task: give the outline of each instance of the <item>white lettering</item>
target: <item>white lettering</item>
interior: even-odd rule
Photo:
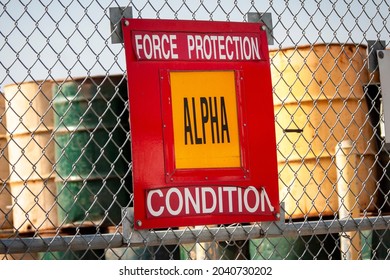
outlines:
[[[142,35],[135,35],[135,41],[136,49],[137,57],[140,58],[140,52],[139,52],[142,48],[142,43],[141,45],[139,41],[143,40],[142,39]]]
[[[251,53],[252,47],[251,49],[250,41],[248,37],[244,37],[243,47],[244,55],[244,56],[246,60],[250,60],[251,58]]]
[[[151,39],[149,35],[145,35],[143,38],[143,51],[146,59],[151,59],[153,54],[153,47]],[[148,47],[147,45],[148,43]],[[148,49],[149,47],[149,51]]]
[[[189,59],[192,59],[192,55],[191,52],[194,51],[195,47],[195,43],[194,38],[192,35],[188,35],[187,37],[188,51],[188,55]]]
[[[240,59],[241,59],[245,58],[243,56],[243,48],[242,39],[243,38],[239,37],[240,51]]]
[[[269,208],[272,213],[274,211],[274,207],[272,206],[269,198],[267,193],[266,192],[264,188],[262,188],[261,195],[261,211],[265,212],[265,201],[266,201]]]
[[[182,59],[211,60],[261,60],[259,38],[251,36],[210,35],[205,34],[191,35],[185,35],[187,42],[184,41],[184,45],[177,45],[183,41],[181,37],[177,41],[177,36],[184,36],[180,34],[167,34],[160,33],[156,34],[138,34],[134,35],[135,56],[139,59],[154,60],[168,60],[179,59],[179,54],[183,54]]]
[[[236,51],[236,59],[240,59],[238,55],[238,51],[240,48],[242,53],[242,48],[238,46],[239,40],[240,42],[240,37],[235,36],[233,37],[234,47]],[[241,56],[242,58],[242,55]]]
[[[169,44],[169,39],[167,35],[165,34],[164,34],[161,39],[161,44],[162,52],[164,59],[169,59],[170,57],[170,53],[169,49],[167,52],[165,49],[165,45],[168,44]]]
[[[211,213],[215,210],[217,201],[215,192],[212,188],[208,187],[204,187],[203,189],[202,187],[202,213],[207,214],[207,213]],[[211,194],[212,197],[211,202],[211,206],[209,207],[207,207],[207,196],[206,192],[207,193]]]
[[[167,209],[170,214],[174,216],[179,215],[182,210],[183,206],[183,199],[182,195],[178,189],[176,188],[170,188],[166,195],[166,199],[165,201]],[[171,201],[177,201],[172,199],[171,198],[172,193],[175,193],[177,197],[178,205],[177,209],[175,210],[173,210],[171,205]]]
[[[207,60],[210,60],[212,55],[212,46],[210,36],[206,35],[205,35],[203,43],[204,47],[204,55]]]
[[[153,54],[155,59],[161,59],[162,57],[161,50],[160,37],[157,35],[152,35],[153,49]],[[157,53],[158,51],[158,55]]]
[[[232,38],[231,36],[227,36],[226,39],[226,54],[228,59],[231,60],[233,59],[234,52],[233,51],[231,47],[232,47],[233,43]],[[229,51],[230,50],[232,51]]]
[[[252,52],[252,53],[256,58],[260,60],[261,58],[260,59],[259,47],[258,38],[251,38]]]
[[[257,214],[274,212],[275,208],[273,206],[265,188],[257,188],[253,186],[244,187],[226,186],[214,186],[212,187],[173,187],[165,189],[158,189],[150,190],[146,196],[146,207],[149,215],[155,217],[181,216],[190,215],[230,214],[236,215],[247,214]]]
[[[237,188],[235,187],[225,187],[222,189],[228,193],[228,198],[229,212],[232,213],[233,211],[233,196],[232,192],[237,190]]]
[[[176,35],[171,35],[169,36],[170,38],[170,42],[171,50],[170,48],[171,54],[171,58],[174,59],[178,59],[178,54],[173,51],[177,49],[177,45],[175,41],[173,40],[176,40]]]
[[[244,205],[246,209],[248,212],[253,213],[257,211],[258,209],[260,201],[258,190],[255,187],[251,186],[247,188],[246,188],[244,192]],[[253,207],[249,206],[249,204],[248,197],[250,192],[254,192],[253,193],[255,197],[255,204]]]
[[[196,35],[195,38],[196,57],[198,59],[203,59],[203,58],[202,37],[200,35]]]
[[[224,207],[223,200],[223,196],[222,192],[223,190],[222,188],[218,188],[218,196],[219,202],[218,200],[219,204],[219,213],[223,213],[223,205]]]
[[[225,48],[224,44],[225,38],[224,36],[218,36],[218,40],[219,52],[219,59],[224,59],[222,60],[226,59],[225,53],[224,55],[222,52]]]
[[[238,188],[238,212],[241,213],[242,211],[242,188]]]
[[[217,58],[216,55],[216,42],[218,38],[217,36],[210,36],[211,42],[212,40],[213,50],[213,56],[214,54],[213,58],[215,59]]]
[[[176,35],[170,34],[172,35],[162,34],[163,35],[155,34],[150,35],[146,34],[144,35],[135,35],[134,39],[135,41],[135,46],[136,54],[139,59],[178,59],[178,54],[175,52],[177,48],[176,39]]]
[[[190,202],[196,214],[199,214],[200,212],[200,205],[199,192],[199,188],[195,188],[195,200],[194,198],[191,194],[190,190],[187,187],[184,191],[185,210],[186,215],[187,214],[190,214]]]
[[[155,193],[156,194],[161,198],[163,197],[163,195],[162,191],[158,189],[159,190],[153,190],[149,192],[148,191],[147,198],[147,208],[149,212],[150,212],[152,216],[158,217],[158,216],[162,215],[163,212],[165,207],[161,206],[160,207],[157,211],[153,209],[152,204],[152,197]]]

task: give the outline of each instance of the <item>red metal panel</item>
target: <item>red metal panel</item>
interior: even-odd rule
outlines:
[[[271,78],[266,35],[261,24],[247,23],[159,20],[124,19],[122,23],[128,76],[132,149],[135,224],[135,228],[155,228],[207,224],[225,224],[275,220],[279,209],[278,179]],[[237,110],[240,156],[240,167],[207,168],[177,168],[175,163],[172,110],[170,100],[171,88],[170,73],[178,71],[187,72],[203,71],[209,73],[213,71],[234,71],[237,99]]]

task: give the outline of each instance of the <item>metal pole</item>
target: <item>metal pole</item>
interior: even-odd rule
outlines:
[[[352,141],[348,140],[339,143],[336,147],[336,156],[337,178],[337,188],[339,205],[338,212],[340,219],[354,219],[360,217],[360,211],[358,203],[359,191],[362,187],[357,176],[357,165],[358,157],[357,150],[354,149]],[[342,259],[349,260],[355,260],[360,259],[361,245],[360,235],[359,230],[355,232],[342,232],[340,236],[340,248],[342,256]]]

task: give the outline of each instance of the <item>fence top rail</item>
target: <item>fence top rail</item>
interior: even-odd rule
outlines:
[[[160,230],[147,230],[137,231],[130,228],[126,229],[130,224],[124,221],[123,232],[118,231],[114,233],[65,236],[57,235],[53,237],[36,237],[8,239],[0,239],[0,254],[5,254],[33,252],[58,251],[68,248],[72,250],[102,249],[106,248],[133,247],[181,244],[216,241],[230,241],[275,237],[287,237],[341,233],[352,231],[373,230],[390,229],[390,216],[379,216],[377,217],[368,217],[352,219],[338,220],[323,220],[285,223],[281,222],[276,222],[258,223],[250,225],[245,225],[237,224],[228,226],[214,227],[200,226],[195,228],[191,228]]]

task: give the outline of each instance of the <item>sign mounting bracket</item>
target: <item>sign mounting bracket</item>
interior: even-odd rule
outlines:
[[[114,44],[123,43],[121,20],[124,18],[131,18],[133,17],[132,12],[132,7],[112,7],[110,8],[109,9],[110,25],[111,35],[111,43]]]

